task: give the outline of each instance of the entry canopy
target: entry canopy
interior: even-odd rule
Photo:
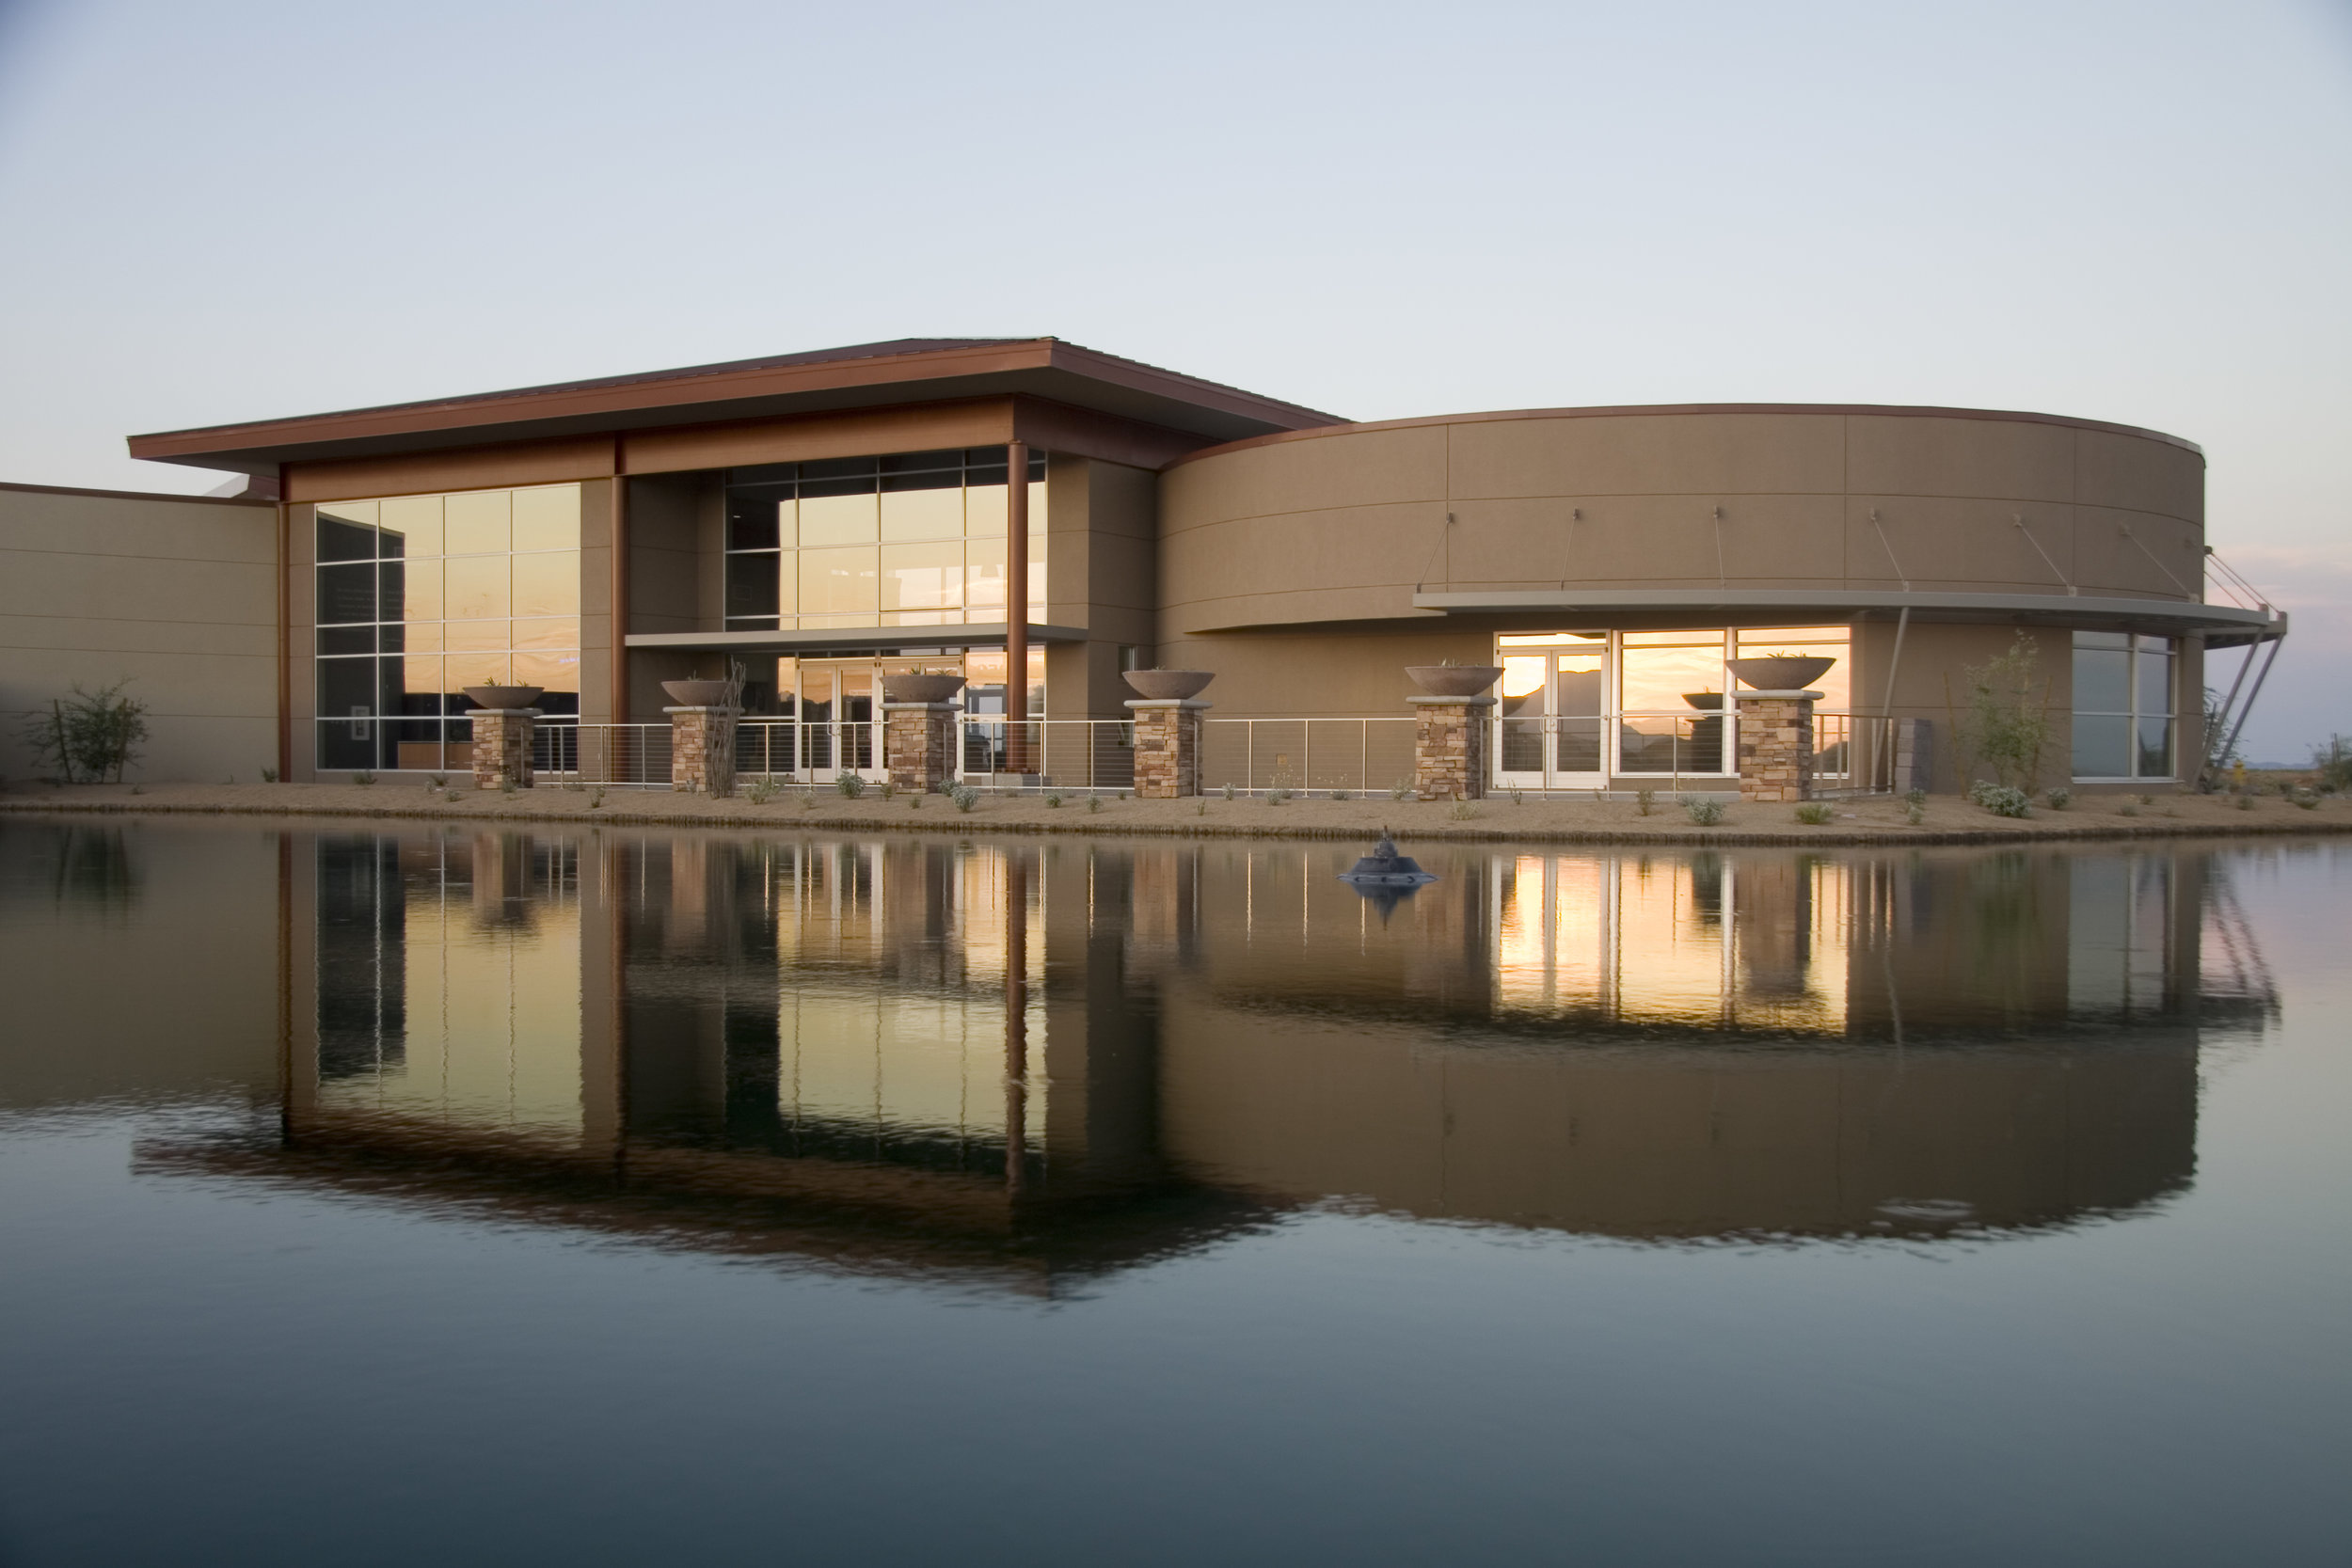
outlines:
[[[1451,614],[1626,614],[1641,612],[1729,614],[1756,613],[1818,620],[1897,616],[1908,609],[1915,620],[2063,626],[2074,628],[2131,630],[2158,635],[2202,636],[2208,646],[2226,647],[2272,641],[2285,636],[2289,620],[2282,612],[2183,600],[2061,594],[1710,587],[1695,589],[1562,590],[1493,590],[1414,593],[1415,608]]]

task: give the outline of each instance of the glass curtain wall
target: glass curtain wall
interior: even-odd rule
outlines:
[[[1567,775],[1727,775],[1737,772],[1734,726],[1725,720],[1726,694],[1737,687],[1727,666],[1731,658],[1780,654],[1829,657],[1836,661],[1811,688],[1821,692],[1819,713],[1851,711],[1851,652],[1850,627],[1826,626],[1521,634],[1500,637],[1497,659],[1502,668],[1496,762],[1500,774],[1532,780]]]
[[[2073,775],[2079,781],[2142,779],[2169,781],[2175,777],[2176,686],[2172,640],[2126,633],[2077,631],[2073,638]]]
[[[546,689],[537,705],[548,722],[578,722],[580,681],[580,490],[578,484],[323,503],[316,509],[316,765],[327,768],[445,770],[469,767],[469,685],[532,685]]]
[[[856,626],[989,624],[1008,621],[1008,454],[1005,449],[981,447],[729,469],[726,489],[725,625],[729,630],[787,630]],[[1044,611],[1046,562],[1044,454],[1033,452],[1028,463],[1029,553],[1028,613],[1034,619]]]

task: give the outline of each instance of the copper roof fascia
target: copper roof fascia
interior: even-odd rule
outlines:
[[[1788,415],[1883,418],[1928,418],[2034,423],[2155,440],[2204,458],[2203,449],[2195,442],[2163,432],[2112,422],[2031,412],[1937,406],[1808,404],[1690,404],[1648,405],[1612,405],[1487,411],[1353,423],[1276,432],[1201,449],[1177,460],[1170,467],[1238,451],[1316,437],[1473,423],[1556,419],[1700,415]]]
[[[217,467],[518,440],[683,422],[719,422],[732,417],[825,411],[822,406],[747,408],[747,404],[909,388],[911,403],[963,395],[937,384],[961,379],[1060,373],[1135,394],[1143,401],[1221,415],[1221,420],[1295,428],[1335,421],[1336,417],[1048,339],[991,341],[974,346],[805,363],[737,362],[717,370],[671,372],[269,420],[133,436],[128,444],[134,457]],[[972,393],[1032,391],[1070,403],[1072,390],[1049,386],[974,388]],[[1123,404],[1101,410],[1180,430],[1186,427]],[[893,401],[884,395],[829,406],[873,406]]]

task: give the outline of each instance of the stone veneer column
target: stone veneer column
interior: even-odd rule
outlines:
[[[1496,705],[1493,697],[1416,696],[1408,699],[1417,711],[1414,790],[1419,800],[1477,800],[1485,797],[1486,779],[1485,735],[1486,711]]]
[[[508,709],[474,709],[469,715],[472,736],[470,752],[475,786],[484,790],[533,787],[532,739],[539,710],[532,708]]]
[[[1739,719],[1738,746],[1740,796],[1744,801],[1802,801],[1810,798],[1814,752],[1813,705],[1820,692],[1755,690],[1737,693]]]
[[[957,705],[950,703],[884,703],[884,763],[894,788],[925,793],[944,793],[956,773]]]
[[[737,708],[719,706],[675,706],[665,708],[672,721],[672,776],[674,791],[726,797],[735,793]]]
[[[1134,788],[1136,799],[1166,799],[1199,796],[1201,716],[1212,705],[1196,699],[1135,699],[1124,702],[1135,717]]]

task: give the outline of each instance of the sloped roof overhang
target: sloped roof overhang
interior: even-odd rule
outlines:
[[[1178,432],[1210,444],[1343,422],[1335,416],[1048,338],[1025,339],[913,339],[282,419],[135,436],[127,443],[134,458],[255,474],[275,474],[282,465],[834,411],[1024,393]]]

